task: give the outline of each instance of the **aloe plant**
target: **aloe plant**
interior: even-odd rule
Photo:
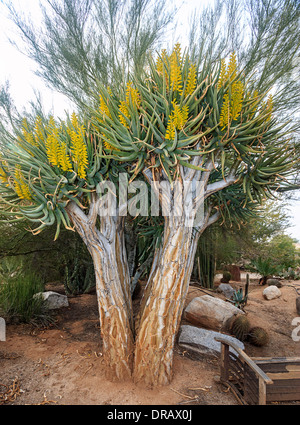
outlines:
[[[65,120],[43,119],[39,117],[23,121],[2,143],[0,163],[1,201],[4,215],[31,221],[33,233],[38,233],[47,226],[56,225],[56,239],[59,235],[61,226],[77,231],[87,246],[94,263],[104,358],[109,378],[114,380],[131,378],[153,385],[168,384],[172,378],[172,363],[176,332],[179,327],[198,242],[205,229],[220,219],[228,223],[244,221],[255,213],[261,202],[287,183],[286,177],[293,173],[295,163],[294,148],[287,136],[292,131],[283,124],[279,125],[274,115],[272,98],[256,89],[255,83],[240,71],[235,53],[217,65],[185,51],[177,44],[171,52],[163,51],[156,57],[150,54],[143,69],[137,70],[114,91],[99,83],[98,104],[87,109],[85,117],[73,114]],[[183,210],[180,216],[164,215],[161,242],[155,249],[151,269],[138,316],[139,321],[134,327],[130,287],[130,278],[124,240],[124,216],[119,206],[111,217],[101,215],[99,185],[104,181],[113,184],[121,173],[127,173],[131,181],[139,176],[152,186],[162,208],[165,195],[159,193],[158,184],[187,181],[188,185],[198,182],[203,189],[203,198],[192,192],[192,204],[199,202],[204,215],[193,227],[186,224],[190,218],[190,211]],[[174,189],[168,199],[171,205],[176,203]]]

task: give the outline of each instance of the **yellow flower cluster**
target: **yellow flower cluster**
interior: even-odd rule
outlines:
[[[168,59],[168,55],[166,49],[163,49],[161,52],[161,53],[156,62],[156,68],[158,72],[158,73],[163,74],[165,68],[163,67],[167,66]]]
[[[175,136],[175,129],[181,129],[185,126],[184,125],[188,119],[188,106],[184,105],[181,109],[180,107],[174,100],[172,103],[174,108],[172,112],[169,116],[166,132],[165,138],[168,140],[173,140]]]
[[[22,121],[22,134],[27,143],[28,143],[34,146],[38,146],[32,132],[29,130],[28,125],[26,118],[25,117]]]
[[[49,133],[45,143],[47,156],[49,161],[52,165],[60,167],[64,171],[72,171],[72,167],[69,155],[68,155],[66,143],[61,140],[60,133],[60,129],[56,125],[54,118],[51,116],[49,120],[48,126],[46,128],[48,133]]]
[[[240,114],[244,97],[244,86],[242,82],[236,79],[237,75],[237,62],[235,52],[233,52],[230,57],[229,63],[227,69],[226,66],[225,60],[222,60],[221,65],[220,78],[219,76],[218,86],[219,90],[227,81],[229,83],[228,90],[224,95],[223,100],[223,104],[221,109],[220,118],[220,125],[223,131],[229,125],[231,120],[236,120]]]
[[[15,171],[15,190],[20,199],[31,200],[33,200],[32,199],[29,188],[26,182],[25,181],[21,171],[21,166],[17,165]]]
[[[126,119],[127,117],[130,121],[130,112],[129,108],[132,106],[138,109],[140,106],[140,96],[138,90],[133,87],[131,82],[128,82],[126,88],[126,100],[120,102],[119,109],[120,112],[119,117],[121,124],[127,128],[129,128],[129,127],[128,123]]]
[[[195,64],[191,64],[189,70],[188,76],[187,79],[187,83],[185,91],[186,96],[187,95],[191,95],[194,91],[196,89],[197,81],[196,70],[196,66]]]
[[[181,47],[179,43],[177,43],[174,48],[172,53],[170,57],[170,87],[173,91],[177,91],[180,94],[182,94],[183,87],[182,78],[182,74],[181,65],[182,67]]]
[[[8,177],[9,175],[6,169],[4,164],[8,165],[7,164],[7,162],[2,159],[0,154],[0,181],[2,181],[4,183],[8,183]]]
[[[105,116],[112,118],[110,111],[107,104],[107,101],[105,101],[102,95],[99,96],[100,100],[100,104],[99,109],[101,116],[102,114],[103,119],[105,119]],[[110,95],[112,94],[111,90],[108,86],[107,90]]]
[[[88,156],[87,147],[85,141],[85,130],[84,126],[80,126],[77,117],[74,112],[71,116],[71,123],[73,128],[68,127],[67,131],[71,139],[71,149],[73,162],[77,165],[77,173],[80,178],[86,178],[86,169],[88,166]]]
[[[156,62],[156,68],[157,72],[161,75],[165,75],[166,83],[167,90],[173,90],[173,92],[176,92],[182,96],[184,83],[186,79],[185,96],[189,95],[193,93],[196,87],[197,83],[197,79],[196,64],[189,64],[188,71],[184,76],[183,73],[183,61],[189,59],[182,57],[182,56],[180,43],[177,43],[174,48],[170,56],[168,56],[167,52],[164,48],[162,51]]]

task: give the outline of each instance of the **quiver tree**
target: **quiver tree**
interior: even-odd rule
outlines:
[[[39,232],[46,226],[56,223],[58,237],[60,225],[73,228],[80,234],[94,261],[103,348],[109,377],[113,379],[127,379],[133,373],[135,380],[157,385],[170,383],[172,375],[172,363],[175,338],[180,322],[198,241],[205,229],[218,220],[244,221],[265,198],[287,183],[286,176],[293,170],[294,152],[284,131],[284,125],[279,126],[272,114],[272,98],[255,90],[255,86],[238,70],[235,55],[231,55],[228,66],[224,60],[217,66],[182,52],[177,44],[170,55],[165,50],[155,59],[150,55],[142,71],[137,71],[116,92],[99,84],[99,104],[88,108],[90,118],[83,124],[75,114],[65,122],[56,123],[51,117],[47,123],[38,118],[32,123],[24,122],[16,134],[5,141],[1,161],[1,198],[7,207],[3,213],[39,223],[33,232]],[[142,177],[152,189],[164,214],[164,230],[162,240],[155,250],[152,266],[135,328],[133,324],[128,267],[124,245],[124,197],[112,214],[103,215],[103,194],[99,187],[103,181],[113,184],[120,174],[127,172],[130,182]],[[121,199],[120,186],[114,191]]]

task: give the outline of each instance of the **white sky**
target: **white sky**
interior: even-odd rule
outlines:
[[[64,110],[72,111],[72,105],[65,96],[61,95],[46,87],[44,83],[33,73],[37,68],[35,62],[29,59],[10,44],[6,37],[18,40],[17,33],[13,23],[7,17],[8,14],[4,4],[8,0],[0,0],[0,87],[7,79],[10,82],[11,94],[16,106],[20,111],[27,106],[30,100],[34,99],[34,90],[37,89],[41,92],[43,104],[46,112],[50,110],[56,116],[64,116]],[[177,34],[182,33],[188,24],[188,20],[191,12],[195,9],[212,2],[214,0],[171,0],[171,4],[175,6],[181,6],[180,13],[180,20],[177,26],[175,38],[177,38]],[[292,201],[289,209],[292,227],[287,230],[289,234],[300,241],[300,199],[297,201]],[[39,20],[40,13],[39,8],[39,0],[12,0],[15,8],[31,15],[33,20]]]

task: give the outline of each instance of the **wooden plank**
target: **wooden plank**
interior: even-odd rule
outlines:
[[[223,337],[217,337],[219,338],[215,338],[215,340],[222,343],[222,344],[229,345],[236,351],[251,368],[255,373],[258,377],[262,378],[267,384],[272,384],[272,381],[265,372],[263,372],[261,368],[257,366],[251,358],[237,345],[231,341],[229,342],[228,340],[221,338]]]
[[[275,381],[272,387],[281,389],[279,388],[287,387],[294,388],[296,390],[300,391],[300,386],[299,381],[293,382],[295,381],[284,380],[280,380],[282,381]]]
[[[298,393],[283,393],[277,394],[278,393],[271,394],[273,393],[269,394],[267,391],[267,402],[276,401],[300,401],[300,394]]]
[[[296,387],[288,385],[275,386],[273,385],[269,387],[268,388],[268,394],[292,394],[294,393],[297,394],[297,392],[300,398],[300,387]]]
[[[300,365],[296,364],[272,363],[268,364],[259,364],[259,366],[263,371],[269,375],[269,371],[271,373],[277,373],[275,372],[282,373],[296,372],[299,371],[300,373]]]
[[[278,358],[270,357],[252,357],[253,361],[259,363],[296,363],[300,364],[300,357],[276,357]]]
[[[268,376],[273,380],[279,381],[280,380],[287,380],[291,381],[294,380],[299,381],[300,379],[300,371],[290,371],[292,372],[278,373],[269,373],[268,371]]]

